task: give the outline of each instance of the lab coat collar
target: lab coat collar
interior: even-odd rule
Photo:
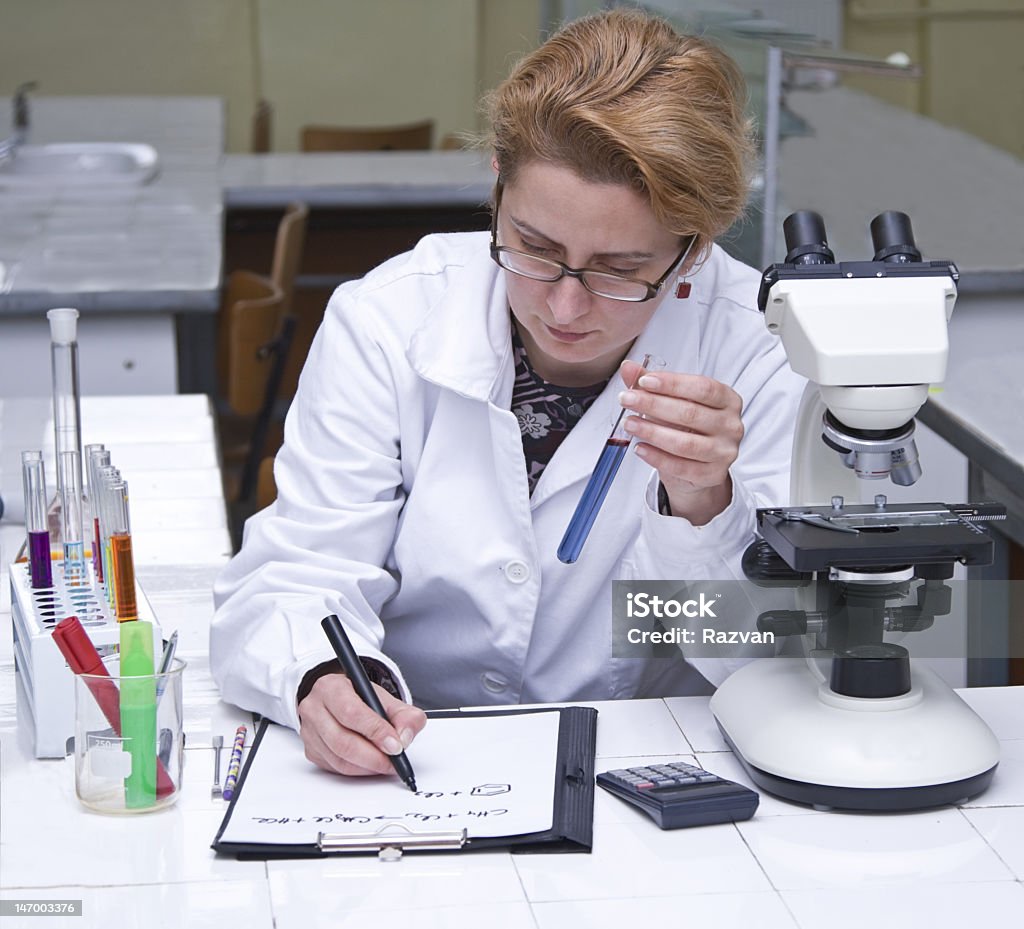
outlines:
[[[507,406],[510,401],[514,364],[512,356],[510,320],[504,275],[487,253],[487,233],[465,235],[461,244],[465,263],[446,267],[448,285],[410,340],[407,355],[410,365],[424,379],[469,398]]]

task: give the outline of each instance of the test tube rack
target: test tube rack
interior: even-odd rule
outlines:
[[[75,707],[74,676],[53,640],[52,633],[58,622],[72,614],[78,617],[100,655],[104,657],[117,651],[120,639],[119,624],[108,606],[105,589],[96,579],[89,563],[86,583],[74,586],[65,585],[61,562],[53,562],[53,587],[33,590],[27,563],[20,562],[10,565],[15,671],[19,730],[30,732],[33,752],[37,758],[62,758],[74,749]],[[149,603],[136,582],[138,619],[153,623],[155,656],[161,653],[162,633]]]

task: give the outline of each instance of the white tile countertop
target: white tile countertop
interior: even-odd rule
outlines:
[[[227,805],[210,797],[213,766],[212,735],[220,734],[230,746],[236,725],[253,722],[247,714],[220,701],[209,671],[207,633],[213,609],[209,586],[228,556],[222,502],[205,484],[214,432],[205,397],[148,398],[86,398],[81,417],[88,440],[106,441],[142,492],[133,524],[135,538],[148,540],[154,559],[139,567],[139,580],[165,630],[178,629],[186,668],[185,691],[186,752],[183,791],[174,807],[143,816],[105,816],[85,811],[75,798],[73,760],[36,760],[19,728],[8,601],[0,602],[0,901],[82,901],[76,927],[218,927],[241,920],[249,929],[296,929],[376,925],[477,929],[482,924],[510,929],[554,929],[565,926],[614,929],[646,920],[741,929],[860,929],[865,925],[962,929],[962,925],[1008,926],[1024,908],[1024,687],[961,690],[964,699],[989,723],[1000,742],[1002,760],[989,790],[962,806],[902,814],[823,813],[763,795],[755,818],[741,823],[662,832],[645,815],[598,789],[592,854],[515,855],[504,852],[411,855],[391,864],[369,857],[244,862],[216,855],[210,847]],[[672,760],[694,761],[730,779],[750,783],[716,728],[705,697],[588,704],[598,709],[597,770]],[[38,401],[17,400],[0,406],[0,448],[46,445],[47,425]],[[187,515],[191,528],[178,533],[167,527],[166,502],[207,501]],[[2,521],[0,543],[8,553],[24,528]],[[4,927],[39,926],[35,917],[4,916]],[[188,544],[200,532],[221,540],[221,549]],[[162,444],[159,433],[166,425],[174,438]]]
[[[615,926],[646,917],[727,927],[810,929],[872,925],[959,929],[964,923],[1005,926],[1024,901],[1024,687],[962,692],[1001,735],[1002,761],[991,789],[965,806],[914,813],[875,815],[816,812],[764,796],[755,818],[738,824],[662,832],[647,817],[598,789],[592,854],[516,855],[501,851],[408,856],[396,864],[362,857],[245,862],[216,856],[209,848],[227,804],[209,799],[212,768],[211,732],[230,737],[244,714],[218,703],[205,662],[194,656],[186,683],[187,752],[183,794],[174,808],[141,817],[104,817],[84,811],[74,797],[72,761],[36,761],[18,739],[9,687],[0,693],[0,775],[3,783],[0,900],[83,900],[82,926],[143,926],[141,907],[158,906],[165,927],[213,926],[228,913],[244,916],[251,927],[351,927],[375,924],[473,928],[482,921],[508,927]],[[695,749],[713,723],[704,697],[589,704],[599,709],[597,770],[658,761],[693,760],[717,774],[748,783],[730,751]]]

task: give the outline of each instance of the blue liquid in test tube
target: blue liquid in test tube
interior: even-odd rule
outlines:
[[[628,411],[623,410],[618,417],[574,512],[557,551],[557,558],[565,564],[575,563],[578,558],[630,444],[631,436],[622,429],[622,423]],[[638,379],[650,364],[651,356],[645,355],[641,364],[642,370],[638,374]]]

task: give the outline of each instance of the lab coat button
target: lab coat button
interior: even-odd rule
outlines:
[[[500,693],[506,690],[508,686],[507,680],[496,673],[490,672],[484,672],[481,676],[482,683],[485,689],[493,693]]]
[[[518,584],[524,583],[530,576],[530,567],[525,563],[518,560],[514,560],[507,563],[503,568],[505,575],[510,582]]]

